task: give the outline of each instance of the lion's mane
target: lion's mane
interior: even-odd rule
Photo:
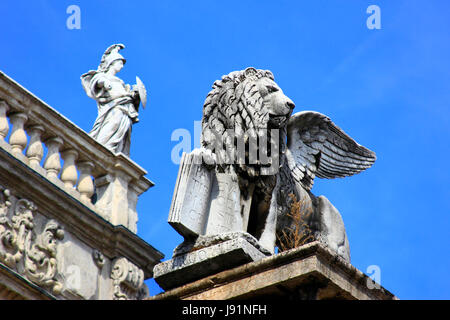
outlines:
[[[221,79],[214,82],[212,89],[207,96],[203,107],[202,130],[201,143],[203,147],[214,152],[217,138],[221,138],[225,145],[231,145],[235,146],[235,137],[243,137],[245,132],[256,132],[260,129],[268,129],[267,125],[269,118],[268,109],[263,107],[263,99],[256,85],[256,81],[264,77],[274,80],[273,74],[267,70],[259,70],[252,68],[248,68],[245,70],[232,72]],[[244,171],[251,176],[258,175],[256,167],[247,165],[237,165],[239,171]],[[233,130],[235,136],[231,138],[227,131],[229,128]]]

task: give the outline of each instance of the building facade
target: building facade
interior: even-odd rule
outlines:
[[[0,299],[86,299],[90,300],[129,299],[142,299],[149,295],[144,280],[152,277],[153,267],[163,258],[163,254],[136,235],[138,217],[136,206],[139,196],[154,185],[146,176],[146,171],[122,153],[116,154],[94,140],[88,134],[2,72],[0,72]]]

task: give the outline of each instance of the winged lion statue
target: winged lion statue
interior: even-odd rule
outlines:
[[[241,71],[235,71],[214,82],[213,87],[206,98],[203,109],[201,147],[183,157],[185,163],[181,166],[173,201],[169,221],[189,242],[197,236],[206,236],[235,231],[247,232],[257,239],[260,245],[272,253],[293,230],[308,229],[312,238],[322,241],[346,260],[350,262],[350,251],[343,221],[339,212],[325,196],[316,197],[311,191],[316,177],[329,179],[354,175],[372,166],[376,159],[375,153],[357,143],[326,116],[318,112],[304,111],[292,114],[295,105],[283,92],[274,80],[271,71],[248,68]],[[292,210],[299,202],[303,212],[307,212],[301,226],[294,226],[299,223],[292,214]],[[183,186],[182,175],[196,175],[195,182],[191,187]],[[180,218],[184,209],[188,218]],[[296,244],[285,245],[283,249],[288,249]],[[261,154],[261,150],[269,155],[264,158]],[[198,173],[202,170],[206,170],[202,177]]]

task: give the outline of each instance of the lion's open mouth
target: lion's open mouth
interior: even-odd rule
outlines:
[[[275,128],[279,128],[283,126],[286,122],[288,118],[288,115],[277,115],[269,114],[269,120],[268,122],[270,127]]]

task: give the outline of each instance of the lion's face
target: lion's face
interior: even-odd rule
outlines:
[[[269,128],[281,128],[285,126],[295,106],[293,102],[286,96],[278,85],[271,79],[267,77],[263,77],[256,81],[256,86],[262,99],[262,104],[260,107],[265,109],[266,116],[266,120]]]
[[[203,110],[202,129],[202,146],[215,154],[225,154],[225,150],[233,150],[244,153],[240,159],[245,159],[244,164],[237,159],[232,158],[232,162],[240,172],[246,171],[249,176],[254,177],[259,175],[262,167],[271,166],[278,168],[278,157],[272,154],[272,150],[278,150],[282,154],[285,143],[285,134],[287,122],[294,108],[294,103],[288,98],[274,81],[273,75],[270,71],[248,68],[242,71],[235,71],[215,82],[205,101]],[[268,161],[260,154],[265,152],[273,161]],[[222,165],[226,169],[229,165]]]

